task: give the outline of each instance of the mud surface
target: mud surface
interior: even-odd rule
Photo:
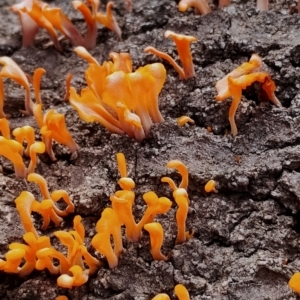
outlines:
[[[47,179],[50,191],[64,187],[69,193],[76,204],[76,213],[83,217],[87,233],[86,243],[91,253],[96,255],[89,242],[95,233],[95,225],[103,209],[110,205],[109,196],[117,190],[118,173],[115,156],[117,152],[123,152],[127,159],[129,174],[136,182],[136,194],[135,217],[139,220],[145,208],[142,193],[152,190],[161,196],[173,197],[169,187],[160,182],[161,177],[168,175],[177,180],[181,178],[165,166],[170,159],[180,159],[188,166],[190,175],[189,193],[190,203],[187,227],[195,231],[195,237],[183,244],[175,246],[176,226],[174,216],[176,209],[175,203],[167,215],[158,217],[165,230],[164,254],[171,252],[171,259],[167,262],[153,261],[149,251],[149,238],[146,232],[138,243],[129,243],[124,239],[124,252],[116,269],[103,268],[84,285],[69,291],[57,287],[55,276],[36,271],[23,280],[14,275],[0,274],[0,299],[53,299],[62,293],[72,299],[148,300],[158,293],[167,292],[174,300],[173,289],[178,282],[186,286],[193,300],[216,299],[273,299],[300,299],[288,288],[287,283],[292,274],[300,270],[300,186],[300,15],[288,13],[296,1],[272,0],[270,12],[257,12],[254,1],[234,1],[230,7],[218,11],[212,2],[213,12],[205,16],[195,15],[192,9],[183,14],[179,12],[175,0],[133,0],[133,10],[127,14],[123,0],[116,0],[114,11],[123,33],[123,41],[119,42],[114,34],[99,25],[97,47],[91,52],[100,63],[109,59],[109,52],[130,52],[134,68],[160,60],[152,55],[142,53],[145,47],[151,45],[177,58],[177,53],[172,41],[164,38],[163,33],[167,29],[197,37],[198,42],[191,44],[197,78],[182,82],[172,66],[164,62],[168,76],[160,97],[160,108],[166,122],[153,126],[149,137],[139,144],[126,136],[111,134],[99,124],[88,124],[80,120],[76,112],[62,99],[65,92],[64,79],[68,71],[73,73],[72,85],[78,90],[85,85],[84,74],[87,64],[73,53],[68,41],[61,42],[65,52],[60,54],[51,48],[43,49],[50,39],[43,30],[38,35],[34,48],[22,49],[20,27],[17,17],[7,9],[14,1],[2,0],[0,6],[0,55],[10,56],[30,75],[38,66],[47,70],[42,82],[41,92],[45,110],[53,108],[66,115],[67,126],[80,147],[77,158],[73,158],[65,147],[57,144],[53,148],[58,160],[54,163],[44,154],[36,171]],[[270,73],[277,86],[276,94],[284,107],[278,108],[269,103],[258,103],[257,86],[246,89],[236,115],[236,121],[239,133],[235,138],[227,134],[230,129],[228,118],[230,99],[220,103],[216,102],[215,82],[240,64],[248,60],[253,53],[257,53],[263,58],[264,70]],[[22,241],[23,230],[13,201],[23,190],[31,191],[40,199],[37,187],[15,178],[12,166],[7,160],[0,158],[3,169],[0,179],[0,251],[2,259],[12,241]],[[19,110],[24,108],[24,92],[18,85],[5,80],[5,112],[11,115],[10,124],[12,129],[28,124],[35,127],[38,137],[38,129],[33,118],[20,116]],[[84,33],[85,25],[80,15],[75,12],[69,2],[56,0],[49,3],[60,7]],[[195,126],[178,127],[175,119],[185,114],[195,120]],[[209,195],[204,192],[204,184],[211,179],[215,179],[219,193]],[[73,216],[69,216],[60,228],[70,230]],[[41,218],[34,216],[36,229],[41,228]],[[44,233],[52,237],[56,229],[52,226]]]

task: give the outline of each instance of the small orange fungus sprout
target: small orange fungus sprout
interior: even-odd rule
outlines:
[[[296,272],[291,278],[288,283],[289,287],[295,292],[299,294],[300,294],[300,272]]]
[[[179,74],[181,79],[188,79],[195,76],[195,72],[190,49],[190,43],[198,40],[192,36],[183,35],[167,30],[164,35],[167,38],[172,38],[176,45],[178,54],[180,59],[182,63],[183,69],[167,54],[163,52],[161,52],[156,49],[152,47],[146,47],[144,51],[147,53],[151,53],[168,61],[175,69]]]
[[[216,188],[216,182],[213,180],[209,180],[206,184],[204,190],[205,188],[205,192],[208,193],[212,192],[216,193],[218,192]]]
[[[181,116],[181,117],[177,119],[177,122],[179,126],[183,127],[185,124],[189,123],[193,125],[195,124],[194,119],[193,121],[190,117],[186,116]]]
[[[164,232],[162,227],[160,223],[155,222],[153,223],[149,223],[145,225],[144,224],[144,229],[149,232],[150,237],[151,249],[151,254],[154,260],[162,260],[167,261],[168,257],[162,254],[161,251],[161,247],[163,242],[164,236]]]
[[[68,298],[67,297],[63,295],[60,295],[56,297],[55,300],[68,300]]]
[[[189,7],[194,7],[203,15],[207,14],[211,12],[211,10],[207,1],[208,0],[181,0],[178,5],[178,7],[181,12],[185,12]]]
[[[174,289],[174,291],[179,300],[190,300],[189,292],[187,290],[182,284],[177,284]]]
[[[269,100],[273,102],[277,106],[281,106],[280,102],[274,94],[276,87],[269,74],[265,72],[258,72],[261,66],[261,60],[258,55],[254,54],[250,59],[249,63],[245,63],[240,66],[233,71],[217,82],[216,87],[218,94],[216,97],[216,100],[221,101],[232,95],[233,100],[229,112],[229,120],[231,127],[231,131],[233,136],[237,135],[238,131],[235,122],[235,114],[242,97],[242,90],[249,86],[255,82],[258,82],[262,84],[261,87],[266,94]]]
[[[172,160],[167,163],[167,167],[171,168],[175,168],[179,172],[182,177],[182,180],[178,188],[174,181],[169,177],[163,177],[160,181],[168,183],[170,187],[173,191],[173,197],[178,206],[176,214],[176,218],[178,230],[177,236],[176,243],[183,243],[186,239],[191,237],[194,234],[190,234],[189,231],[186,231],[186,221],[188,213],[189,201],[187,192],[188,182],[188,170],[186,166],[182,162],[178,160]]]
[[[125,157],[123,153],[117,153],[117,159],[118,169],[121,176],[121,177],[118,182],[118,183],[122,189],[122,190],[126,190],[130,191],[131,190],[135,187],[135,183],[131,178],[127,177],[127,173],[126,162]]]

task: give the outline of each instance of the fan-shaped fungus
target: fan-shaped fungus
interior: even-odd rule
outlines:
[[[257,72],[261,66],[261,60],[258,55],[254,54],[251,58],[249,62],[243,64],[228,74],[223,78],[217,82],[216,87],[218,94],[216,97],[216,100],[221,101],[225,99],[230,96],[233,98],[229,113],[229,120],[231,127],[232,134],[235,136],[237,133],[237,129],[234,118],[238,106],[241,100],[242,94],[242,89],[244,89],[248,86],[257,81],[263,84],[261,87],[265,92],[270,100],[277,106],[281,106],[280,101],[276,97],[274,93],[276,89],[275,83],[272,80],[269,74],[265,72]]]
[[[190,117],[186,116],[181,116],[181,117],[177,119],[177,121],[178,125],[182,127],[187,123],[189,123],[193,125],[195,124],[194,119],[193,121]]]

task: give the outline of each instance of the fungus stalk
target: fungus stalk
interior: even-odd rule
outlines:
[[[195,7],[198,12],[203,15],[210,13],[211,11],[207,0],[181,0],[178,5],[178,7],[181,12],[185,12],[189,7]]]
[[[257,0],[257,9],[264,11],[267,11],[268,9],[269,1],[267,0]]]
[[[230,0],[219,0],[219,4],[218,7],[221,8],[227,6],[231,5],[230,4]]]

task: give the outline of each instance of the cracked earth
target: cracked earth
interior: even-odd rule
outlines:
[[[89,242],[95,233],[95,225],[103,209],[110,205],[109,196],[117,190],[118,172],[116,162],[116,152],[123,152],[127,160],[129,176],[136,182],[136,202],[134,213],[138,220],[145,209],[142,194],[153,189],[160,196],[172,198],[171,190],[159,180],[167,175],[177,180],[181,178],[165,166],[169,160],[178,159],[186,164],[190,175],[189,192],[190,204],[187,227],[195,231],[194,237],[182,245],[174,245],[176,235],[175,204],[167,215],[157,217],[166,231],[162,253],[172,253],[168,262],[153,261],[149,251],[149,238],[146,233],[138,243],[129,243],[124,239],[124,252],[116,269],[103,268],[83,286],[68,291],[57,287],[55,277],[46,272],[35,272],[23,280],[14,275],[0,273],[0,299],[53,299],[62,293],[72,299],[150,300],[156,294],[166,292],[175,299],[172,288],[179,282],[188,288],[192,300],[217,299],[227,300],[272,299],[300,299],[288,288],[287,283],[292,274],[300,270],[300,158],[300,15],[290,13],[290,8],[296,1],[277,0],[270,1],[270,12],[260,12],[255,9],[255,1],[237,0],[227,8],[220,10],[211,2],[212,12],[205,16],[195,15],[192,9],[183,14],[178,11],[176,0],[133,0],[133,11],[127,14],[123,1],[116,0],[114,12],[123,32],[123,40],[119,42],[114,34],[99,26],[96,48],[91,53],[100,62],[107,60],[110,52],[130,52],[134,68],[160,60],[143,52],[145,47],[151,45],[176,57],[177,53],[172,41],[162,37],[165,30],[192,35],[199,40],[191,45],[197,77],[183,82],[169,64],[164,62],[168,76],[160,96],[160,109],[166,121],[153,126],[149,137],[139,144],[126,136],[110,134],[100,124],[88,124],[82,121],[68,103],[61,101],[65,92],[64,80],[68,71],[73,73],[72,85],[78,90],[85,86],[84,73],[87,64],[74,54],[68,41],[61,42],[65,51],[62,55],[51,48],[44,47],[49,41],[47,34],[41,30],[33,48],[21,49],[21,31],[17,17],[7,9],[14,1],[5,0],[0,3],[0,56],[11,56],[29,75],[38,67],[44,67],[47,72],[42,81],[41,92],[45,109],[55,108],[59,113],[65,113],[67,126],[80,147],[77,158],[73,159],[65,147],[56,144],[53,148],[58,160],[54,163],[44,154],[36,171],[47,179],[50,191],[61,188],[66,189],[74,201],[77,214],[81,214],[87,233],[86,244],[91,253],[96,254]],[[284,107],[277,108],[270,103],[259,103],[255,84],[245,91],[236,115],[236,121],[239,132],[235,138],[229,134],[228,111],[232,100],[216,103],[215,82],[240,64],[247,61],[254,52],[262,57],[264,70],[270,73],[277,86],[276,95]],[[0,176],[0,253],[2,259],[10,242],[22,241],[23,230],[13,201],[24,189],[40,197],[36,186],[15,178],[12,166],[7,160],[0,158],[3,172]],[[10,116],[11,129],[25,125],[34,126],[38,137],[38,129],[33,118],[20,116],[19,110],[24,106],[23,90],[17,85],[5,80],[6,103],[5,110]],[[68,1],[48,1],[50,5],[60,6],[76,25],[84,31],[84,22]],[[194,126],[177,127],[176,118],[186,114],[196,121]],[[204,185],[211,178],[217,182],[218,193],[209,195],[204,192]],[[71,228],[73,216],[69,216],[60,227],[63,231]],[[53,237],[54,227],[49,227],[45,234],[51,236],[52,243],[57,243]],[[41,218],[34,216],[36,229],[41,228]]]

